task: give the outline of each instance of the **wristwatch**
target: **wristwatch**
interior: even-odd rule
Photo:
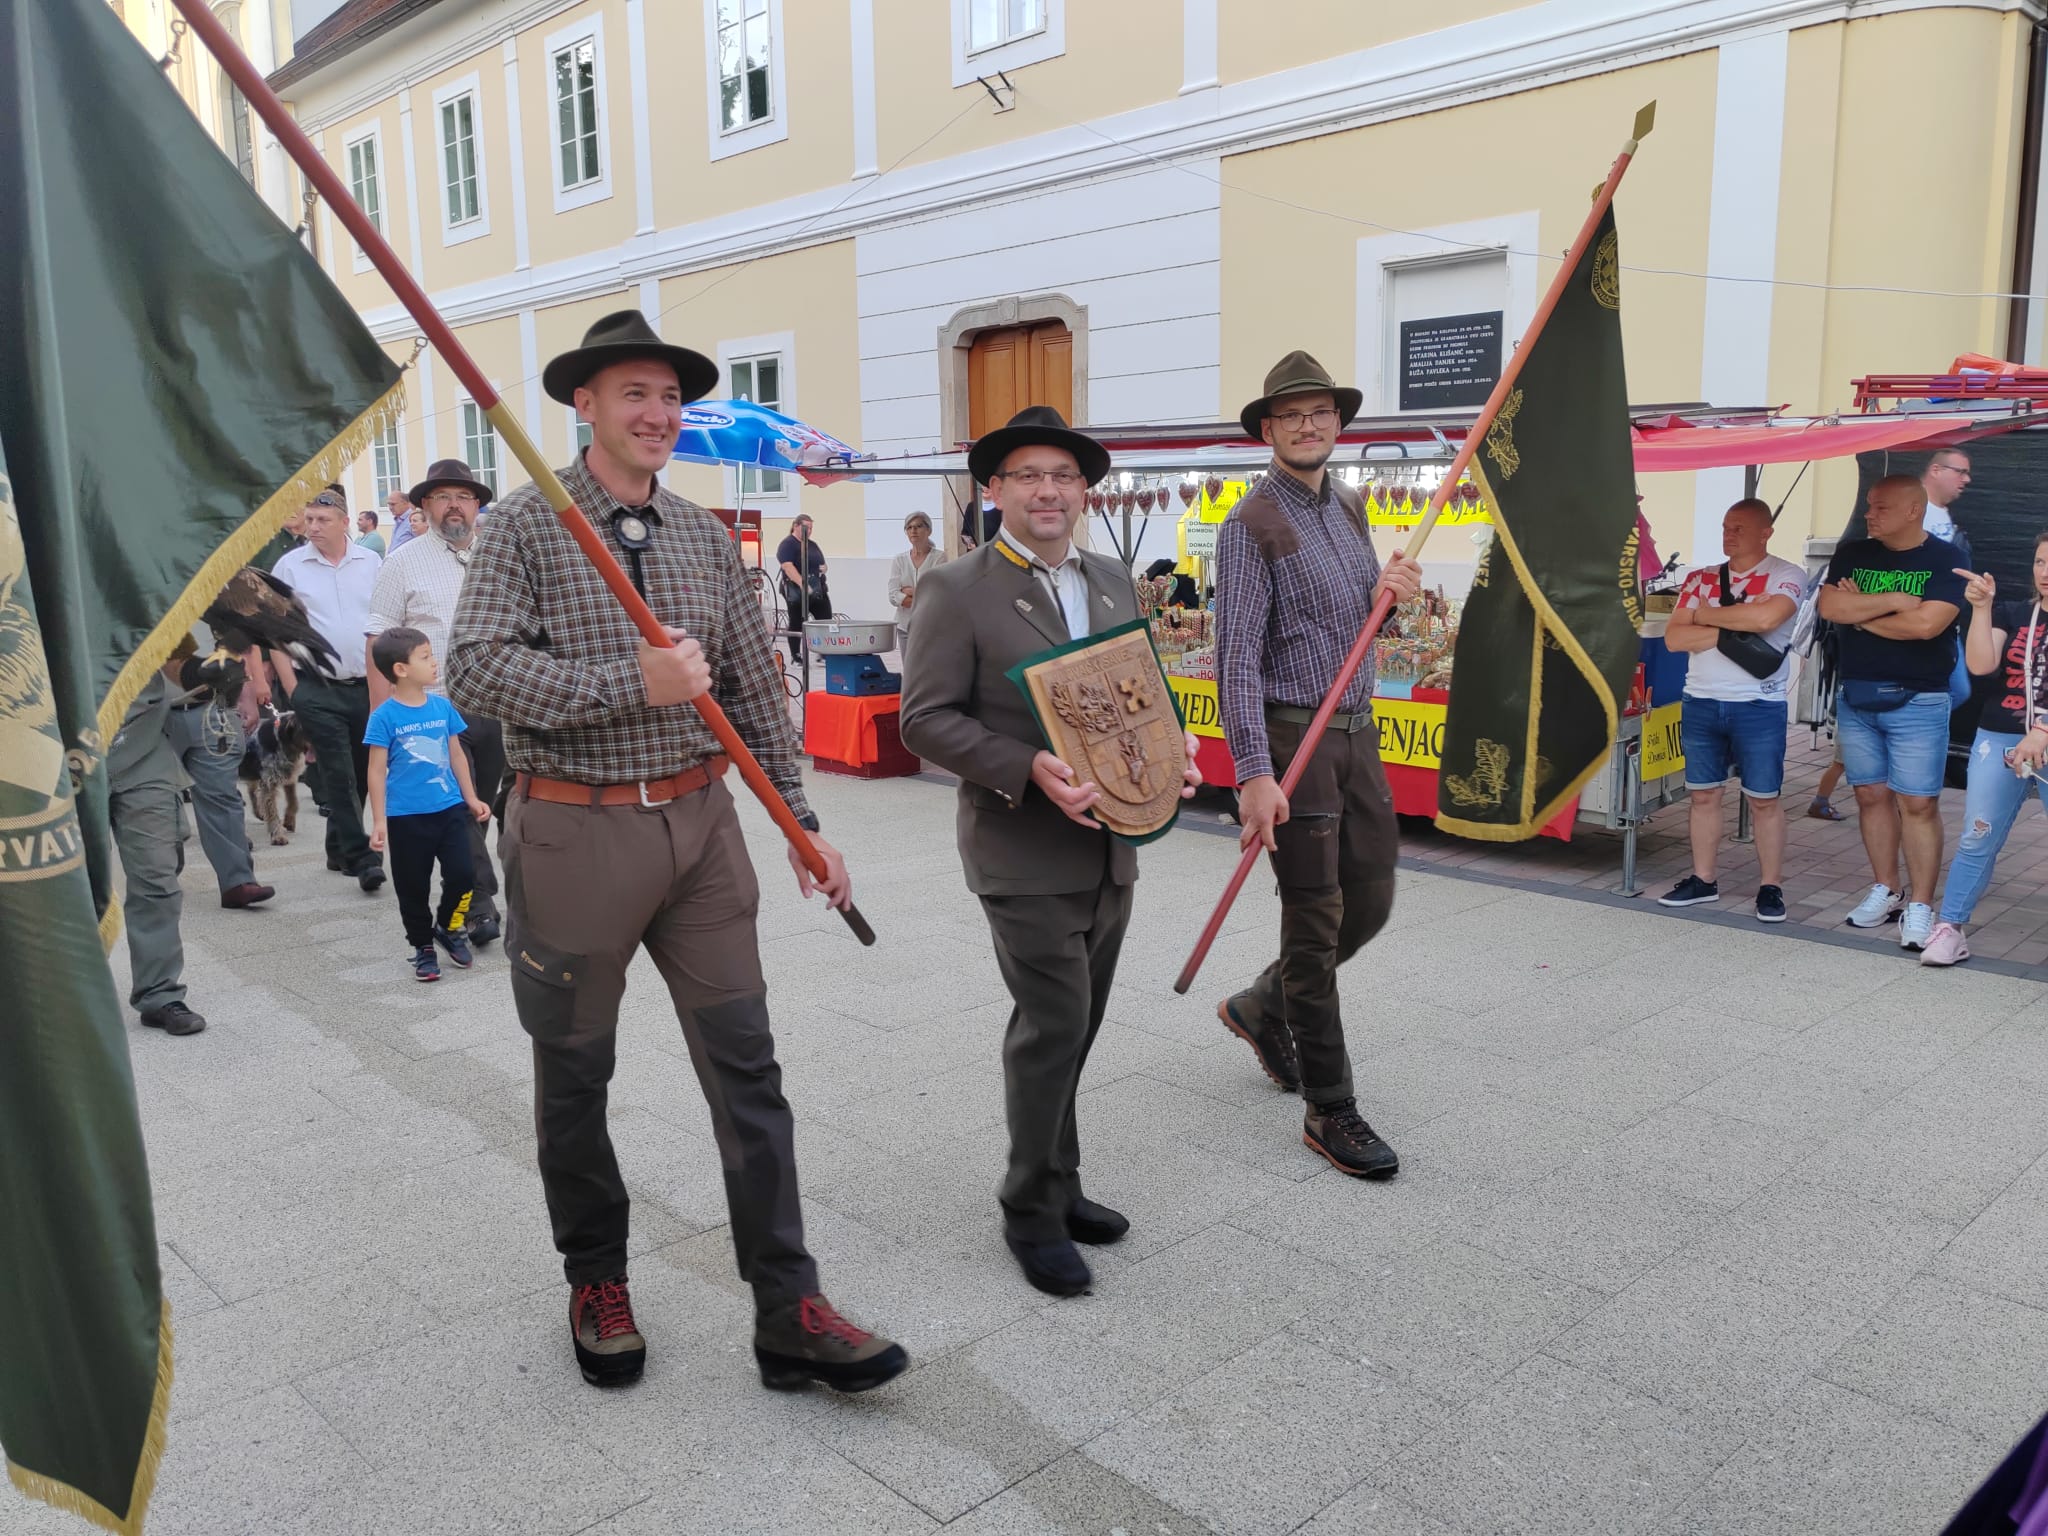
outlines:
[[[798,824],[809,832],[815,834],[820,831],[820,824],[819,819],[815,812],[811,812],[797,818]]]

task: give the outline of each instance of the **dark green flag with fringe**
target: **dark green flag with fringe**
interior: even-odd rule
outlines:
[[[1601,220],[1471,463],[1495,519],[1495,536],[1479,561],[1461,619],[1439,776],[1439,827],[1466,837],[1503,841],[1531,838],[1554,818],[1607,759],[1639,653],[1634,476],[1620,318],[1618,240],[1610,207]]]
[[[103,954],[119,923],[110,883],[104,751],[136,694],[234,572],[397,413],[400,374],[310,256],[222,155],[104,0],[0,0],[0,537],[0,938],[9,995],[0,1016],[0,1442],[15,1486],[115,1531],[139,1531],[163,1444],[171,1374],[170,1334],[123,1014]]]

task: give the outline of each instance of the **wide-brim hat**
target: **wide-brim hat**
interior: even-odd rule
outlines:
[[[1045,445],[1063,449],[1072,454],[1090,487],[1106,476],[1110,467],[1110,452],[1094,439],[1068,425],[1058,411],[1050,406],[1030,406],[1015,414],[1006,425],[977,439],[970,448],[967,465],[976,483],[987,485],[1008,455],[1019,447]]]
[[[1331,393],[1335,399],[1340,418],[1340,426],[1348,426],[1356,416],[1362,404],[1362,390],[1337,386],[1322,365],[1307,352],[1297,350],[1284,357],[1266,375],[1263,394],[1243,407],[1239,420],[1248,436],[1256,441],[1263,441],[1261,426],[1275,401],[1290,395],[1321,392]]]
[[[459,459],[444,459],[431,464],[426,478],[411,488],[407,495],[414,507],[422,507],[426,498],[436,489],[446,486],[452,486],[470,491],[481,505],[487,504],[493,499],[494,493],[489,486],[477,479],[467,464]]]
[[[718,365],[700,353],[663,342],[639,310],[623,310],[599,318],[587,331],[581,346],[552,359],[541,374],[545,392],[560,403],[574,404],[574,392],[599,370],[633,358],[648,357],[667,362],[676,372],[685,403],[704,397],[716,387],[719,375]]]

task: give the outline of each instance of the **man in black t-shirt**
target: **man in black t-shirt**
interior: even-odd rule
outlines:
[[[1950,705],[1948,683],[1956,658],[1955,629],[1964,598],[1961,551],[1925,531],[1926,492],[1912,476],[1894,475],[1880,480],[1869,492],[1866,518],[1870,537],[1840,545],[1830,565],[1819,598],[1820,615],[1838,626],[1841,687],[1837,705],[1838,731],[1848,778],[1858,799],[1860,829],[1873,876],[1871,891],[1846,919],[1857,928],[1877,928],[1901,910],[1897,862],[1903,844],[1908,888],[1900,918],[1900,943],[1921,950],[1933,935],[1932,897],[1940,868],[1943,839],[1938,803],[1946,762]]]
[[[788,608],[790,630],[789,651],[792,661],[802,661],[803,630],[806,614],[813,619],[830,619],[832,612],[826,581],[826,565],[822,550],[812,539],[812,519],[800,513],[792,523],[790,534],[781,541],[776,556],[781,575],[781,589]]]

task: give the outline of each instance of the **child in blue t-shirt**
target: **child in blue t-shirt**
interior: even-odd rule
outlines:
[[[392,876],[417,981],[438,980],[437,939],[455,966],[469,968],[474,955],[464,930],[475,884],[470,822],[487,819],[490,807],[475,795],[467,754],[454,743],[467,725],[446,697],[426,691],[438,678],[438,666],[426,636],[416,629],[395,626],[374,637],[371,659],[392,686],[391,696],[370,715],[364,738],[369,750],[368,794],[373,824],[371,848],[390,851]],[[438,909],[429,910],[432,870],[437,859],[441,867],[442,893]]]

